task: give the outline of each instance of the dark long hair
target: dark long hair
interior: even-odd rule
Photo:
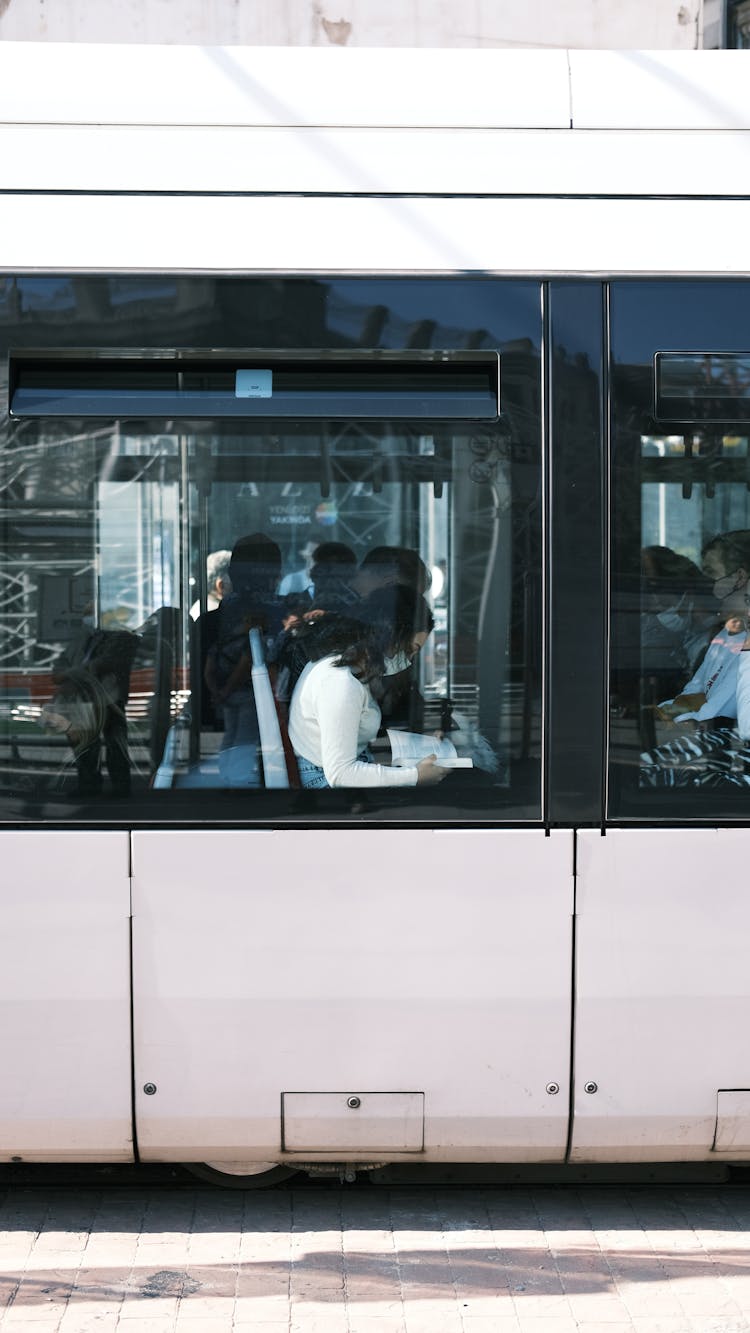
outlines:
[[[409,652],[415,633],[432,631],[434,621],[431,610],[422,596],[407,587],[396,585],[378,590],[359,603],[355,614],[326,613],[308,625],[297,635],[309,661],[316,661],[338,653],[337,666],[347,667],[360,679],[366,683],[383,674],[385,656],[400,651]]]
[[[336,666],[349,667],[356,676],[366,682],[383,672],[383,655],[372,627],[356,617],[330,612],[311,622],[298,635],[308,659],[313,662],[334,654],[340,655]]]
[[[314,630],[312,650],[318,658],[339,652],[337,667],[347,667],[361,680],[367,682],[383,674],[385,657],[394,653],[411,651],[414,635],[430,632],[434,625],[433,614],[424,598],[411,588],[394,585],[389,588],[379,588],[358,605],[356,615],[345,616],[329,615],[320,617]]]
[[[416,633],[430,633],[434,626],[434,618],[431,610],[423,596],[411,587],[399,583],[378,589],[365,598],[358,609],[358,615],[371,630],[375,641],[383,655],[409,651]]]

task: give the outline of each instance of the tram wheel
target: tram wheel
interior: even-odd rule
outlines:
[[[184,1163],[186,1169],[201,1179],[226,1188],[241,1189],[262,1189],[271,1187],[296,1174],[296,1169],[274,1163],[238,1163],[232,1162],[210,1163]]]

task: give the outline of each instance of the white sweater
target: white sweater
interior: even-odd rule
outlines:
[[[322,768],[330,787],[377,787],[416,786],[418,775],[416,767],[400,768],[358,761],[357,756],[377,735],[381,719],[380,709],[373,699],[369,688],[356,678],[348,668],[336,666],[338,654],[307,665],[301,674],[292,697],[288,727],[290,740],[296,754]]]

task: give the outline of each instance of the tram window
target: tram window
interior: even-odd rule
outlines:
[[[625,322],[624,312],[637,309],[638,290],[620,290],[614,301],[614,429],[609,814],[650,818],[745,816],[750,795],[750,650],[748,607],[750,603],[750,444],[745,417],[745,383],[750,362],[747,355],[706,351],[655,356],[648,340],[658,335],[680,339],[702,320],[741,340],[746,334],[722,316],[740,309],[742,290],[705,284],[690,304],[691,291],[661,283],[662,306],[650,329]],[[618,359],[618,348],[628,346],[628,358]]]
[[[70,816],[162,820],[358,817],[460,819],[539,816],[540,784],[540,592],[538,356],[520,378],[525,408],[514,411],[511,365],[508,412],[499,422],[279,421],[165,423],[163,431],[127,422],[9,421],[2,447],[4,606],[0,722],[0,785],[9,817]],[[401,580],[424,594],[433,627],[413,661],[399,660],[371,687],[382,708],[384,728],[372,740],[368,760],[390,767],[400,746],[431,754],[441,731],[458,762],[438,786],[388,785],[354,791],[302,787],[286,729],[289,698],[281,677],[295,655],[284,652],[312,610],[356,618],[372,587]],[[235,544],[256,533],[268,540],[265,557],[252,542],[255,570],[245,584]],[[235,548],[235,560],[217,580],[206,571]]]

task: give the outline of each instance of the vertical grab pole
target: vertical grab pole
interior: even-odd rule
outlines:
[[[283,744],[277,711],[265,658],[260,631],[254,628],[249,631],[249,639],[252,663],[251,672],[259,730],[265,788],[289,789],[289,781]]]

